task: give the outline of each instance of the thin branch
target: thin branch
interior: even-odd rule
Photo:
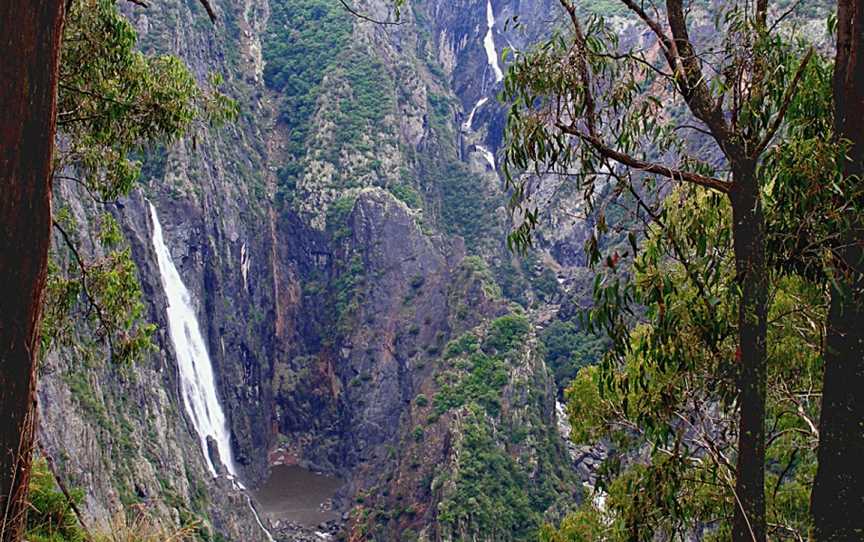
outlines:
[[[574,5],[567,0],[559,0],[561,4],[568,13],[573,27],[575,43],[578,49],[576,52],[576,66],[581,80],[583,89],[585,106],[585,118],[590,136],[596,136],[596,104],[591,87],[591,77],[587,61],[587,57],[588,49],[585,36]]]
[[[143,0],[125,0],[131,3],[139,6],[145,9],[151,7]]]
[[[697,173],[680,170],[659,164],[644,161],[610,148],[597,138],[583,132],[571,125],[556,123],[557,127],[562,131],[578,138],[589,144],[602,155],[628,167],[680,181],[688,182],[726,194],[732,189],[732,183],[711,177],[704,176]]]
[[[92,97],[97,100],[110,102],[123,107],[134,110],[137,108],[136,104],[119,100],[100,94],[98,94],[88,90],[75,87],[59,82],[58,85],[62,89]]]
[[[94,539],[85,521],[82,513],[64,482],[58,473],[52,456],[48,454],[41,442],[39,442],[38,447],[41,455],[46,461],[49,470],[57,485],[63,494],[69,506],[73,511],[76,516],[84,534],[87,542],[92,542]]]
[[[762,141],[757,146],[754,150],[751,155],[754,158],[758,157],[767,147],[779,129],[784,119],[792,100],[797,92],[797,89],[806,67],[812,57],[814,51],[812,46],[806,54],[798,68],[792,81],[786,89],[781,107],[776,115],[774,120]]]
[[[720,102],[715,102],[708,87],[707,80],[702,72],[701,65],[689,36],[686,19],[681,0],[667,0],[667,16],[672,35],[673,43],[680,66],[679,85],[684,98],[693,114],[708,126],[713,136],[727,156],[733,152],[733,138],[726,120],[720,108]]]
[[[656,19],[653,18],[645,12],[641,5],[637,4],[632,0],[621,0],[624,5],[638,16],[654,33],[660,43],[667,62],[672,70],[677,73],[679,70],[678,53],[674,43],[669,37]]]
[[[96,311],[98,319],[105,331],[104,336],[108,343],[110,352],[114,354],[114,346],[107,318],[103,315],[102,308],[95,301],[89,290],[87,268],[85,263],[68,233],[65,230],[56,220],[52,220],[53,227],[58,230],[64,242],[72,254],[81,272],[81,282],[84,293],[87,298],[90,305]]]
[[[694,125],[688,124],[683,124],[672,128],[676,131],[685,129],[689,129],[700,133],[708,136],[712,136],[711,132],[703,128]]]
[[[708,295],[707,288],[692,269],[691,263],[675,237],[664,221],[662,217],[647,205],[630,182],[625,184],[630,194],[637,200],[637,206],[641,206],[653,221],[661,227],[677,256],[677,259],[683,267],[690,281],[694,283],[699,292],[699,297],[705,305],[705,308],[710,315],[714,310],[710,304],[710,296]],[[716,355],[721,355],[716,342],[709,342],[703,339],[706,346]]]
[[[100,198],[95,194],[93,192],[90,186],[84,181],[80,179],[73,177],[62,175],[54,175],[52,179],[59,180],[66,180],[74,182],[82,187],[86,191],[88,195],[94,202],[105,205],[110,205],[118,203],[114,201],[105,200]]]
[[[790,15],[795,12],[800,5],[804,0],[798,0],[794,3],[783,13],[773,22],[767,33],[772,34],[779,24],[780,24]]]
[[[670,82],[674,82],[674,78],[672,74],[666,72],[654,65],[642,56],[639,56],[631,52],[632,53],[623,53],[619,54],[607,53],[593,53],[594,56],[601,58],[607,58],[613,60],[625,60],[629,59],[637,62],[645,66],[663,78]]]
[[[799,449],[795,447],[791,452],[788,464],[780,474],[777,480],[773,490],[773,499],[775,500],[780,487],[781,487],[782,483],[786,476],[792,468],[795,462]]]
[[[211,21],[211,23],[215,24],[217,20],[217,17],[209,1],[210,0],[198,0],[202,5],[206,11]]]
[[[353,15],[361,19],[371,22],[375,24],[384,25],[400,25],[404,22],[400,20],[394,21],[383,21],[374,19],[357,11],[346,2],[346,0],[339,0],[344,9]]]

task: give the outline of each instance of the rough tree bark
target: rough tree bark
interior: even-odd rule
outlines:
[[[824,359],[825,363],[818,458],[818,468],[813,488],[811,505],[814,525],[814,541],[829,541],[864,540],[864,219],[861,214],[864,198],[859,194],[864,184],[864,55],[864,0],[839,0],[837,16],[837,52],[834,75],[835,135],[849,145],[843,169],[856,201],[839,246],[835,250]]]
[[[35,371],[39,340],[40,311],[46,274],[51,225],[50,206],[50,178],[56,119],[56,91],[64,6],[62,0],[3,0],[0,4],[0,173],[0,415],[0,539],[4,542],[20,541],[23,534],[35,423]]]
[[[683,71],[678,77],[688,82],[681,92],[694,115],[705,123],[731,164],[733,183],[728,195],[733,215],[733,247],[735,255],[737,280],[741,286],[738,323],[738,392],[739,426],[735,489],[735,510],[732,526],[732,540],[736,542],[762,542],[766,541],[765,459],[766,349],[768,282],[766,271],[764,219],[757,172],[757,163],[764,148],[759,135],[748,134],[747,128],[728,124],[724,113],[710,92],[697,55],[688,34],[683,0],[667,0],[666,4],[672,39],[670,47],[677,51]],[[756,4],[754,13],[758,31],[766,31],[767,1],[760,0]],[[752,75],[758,85],[765,85],[763,67],[757,62]],[[754,93],[762,92],[756,87]]]
[[[764,479],[765,467],[766,346],[768,283],[766,271],[764,217],[754,161],[733,165],[734,186],[729,194],[733,215],[733,241],[736,265],[736,279],[741,288],[738,322],[739,330],[738,364],[740,369],[738,387],[739,424],[735,495],[736,503],[732,527],[733,540],[763,542],[766,538]]]

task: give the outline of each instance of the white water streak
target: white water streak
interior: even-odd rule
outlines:
[[[217,397],[213,369],[197,319],[189,292],[183,283],[164,241],[162,229],[154,206],[150,203],[150,211],[153,224],[153,243],[157,258],[162,284],[168,301],[167,314],[170,336],[175,349],[180,376],[181,394],[186,411],[198,435],[207,466],[213,476],[218,476],[208,452],[207,437],[215,439],[221,460],[232,477],[236,477],[236,472],[226,417]]]
[[[463,123],[462,128],[464,132],[468,132],[472,130],[474,116],[479,109],[481,107],[488,101],[488,97],[483,97],[475,104],[465,122]]]
[[[248,293],[248,274],[251,264],[251,256],[247,250],[246,243],[243,243],[241,247],[240,259],[241,269],[241,273],[244,291],[245,289]]]
[[[484,147],[480,145],[476,145],[476,149],[479,151],[490,166],[492,170],[496,170],[496,164],[494,155],[491,151]]]
[[[487,0],[486,12],[487,24],[487,32],[484,38],[484,47],[486,51],[488,62],[493,70],[497,82],[501,82],[504,76],[499,64],[497,51],[495,46],[494,37],[495,15],[492,7],[491,0]]]
[[[275,540],[268,529],[266,528],[261,520],[257,511],[252,503],[251,499],[247,494],[246,496],[247,504],[253,515],[257,523],[266,536],[269,542],[275,542]]]

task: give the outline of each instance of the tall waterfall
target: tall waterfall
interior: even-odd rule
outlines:
[[[494,40],[494,36],[495,16],[492,5],[491,0],[487,0],[486,10],[487,26],[487,32],[484,38],[484,47],[487,55],[487,59],[489,64],[493,70],[496,82],[500,82],[504,79],[504,75],[500,67],[498,59],[498,55]]]
[[[167,314],[170,335],[176,354],[179,369],[182,399],[187,413],[198,435],[207,466],[214,477],[218,474],[208,451],[207,438],[211,436],[215,440],[221,461],[233,478],[237,476],[230,441],[231,435],[224,412],[217,397],[213,368],[201,332],[189,292],[183,283],[164,241],[162,229],[154,206],[150,203],[150,212],[153,224],[153,244],[157,257],[161,280],[168,301]]]

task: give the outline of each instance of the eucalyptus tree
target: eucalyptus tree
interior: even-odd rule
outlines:
[[[838,161],[842,175],[832,183],[830,212],[822,220],[832,225],[835,232],[841,232],[832,247],[829,265],[831,304],[827,325],[822,412],[820,422],[819,464],[812,495],[812,509],[814,524],[814,539],[818,541],[861,540],[864,536],[864,446],[864,320],[864,179],[864,126],[864,0],[839,0],[836,21],[837,42],[833,86],[834,108],[834,136],[844,151]]]
[[[0,282],[0,408],[5,420],[0,426],[0,490],[3,519],[0,537],[4,540],[20,540],[34,428],[35,366],[38,347],[41,300],[46,277],[51,228],[50,179],[55,121],[57,66],[63,24],[64,0],[29,1],[21,0],[0,3],[0,110],[3,114],[0,136]]]
[[[651,44],[629,50],[620,46],[617,33],[599,17],[582,17],[575,3],[559,0],[567,20],[566,29],[544,44],[515,58],[505,82],[504,98],[512,102],[508,123],[505,173],[513,190],[513,205],[523,209],[524,220],[510,238],[517,245],[527,245],[539,214],[532,206],[531,177],[519,173],[534,168],[534,173],[551,172],[575,177],[590,198],[599,177],[630,185],[638,178],[637,192],[668,193],[671,185],[686,184],[723,195],[730,203],[732,218],[729,227],[734,254],[737,298],[737,346],[731,360],[736,372],[735,400],[738,410],[734,496],[736,504],[731,528],[734,541],[764,541],[766,537],[765,502],[765,454],[766,342],[769,284],[765,247],[765,220],[759,170],[762,158],[782,131],[784,118],[813,52],[787,45],[779,36],[778,21],[769,21],[767,0],[728,3],[712,16],[718,33],[700,43],[690,37],[693,15],[709,21],[712,15],[700,11],[700,3],[683,0],[666,0],[665,5],[620,0],[652,39]],[[679,133],[687,129],[713,143],[715,156],[694,157]]]
[[[130,150],[145,140],[178,137],[199,109],[187,106],[201,97],[193,79],[176,60],[154,59],[152,63],[133,51],[134,33],[124,21],[104,16],[115,11],[114,0],[10,0],[0,3],[0,71],[0,108],[4,115],[0,129],[0,279],[0,411],[4,418],[0,431],[0,541],[18,541],[22,536],[35,427],[35,395],[41,319],[53,223],[51,197],[55,168],[55,134],[58,123],[73,136],[72,140],[92,152],[84,168],[96,172],[94,178],[108,179],[109,184],[134,177],[132,170],[119,171],[112,160],[119,159],[120,168],[131,165],[121,157],[123,149]],[[66,23],[76,32],[75,23],[94,24],[92,35],[78,26],[79,40],[62,45]],[[72,74],[58,103],[58,84],[63,85],[64,74]],[[216,16],[207,0],[200,0],[212,20]],[[70,51],[90,46],[90,51],[78,56]],[[98,149],[115,151],[98,157]],[[61,55],[68,64],[61,70]]]
[[[734,378],[730,378],[727,360],[734,358],[737,345],[734,322],[736,305],[734,258],[728,224],[732,216],[725,197],[683,185],[668,195],[648,227],[627,281],[627,293],[643,309],[637,324],[619,338],[629,346],[619,363],[608,362],[581,370],[566,392],[572,439],[580,444],[612,443],[615,451],[600,474],[597,485],[606,495],[603,509],[588,501],[558,527],[544,528],[547,541],[606,540],[729,540],[735,503],[735,441]],[[766,528],[769,539],[803,539],[809,530],[808,497],[816,462],[822,341],[827,300],[822,284],[795,273],[771,273],[768,327],[766,417]],[[607,282],[623,272],[606,268]]]

